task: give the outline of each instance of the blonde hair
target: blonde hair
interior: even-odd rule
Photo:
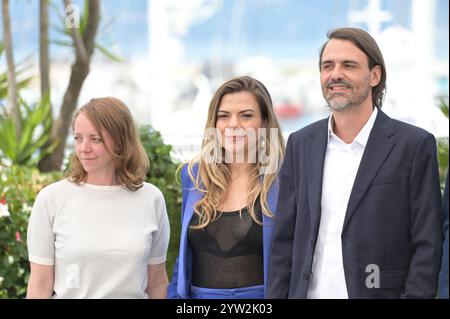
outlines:
[[[268,193],[272,185],[276,180],[279,167],[284,156],[284,143],[280,127],[275,115],[270,94],[263,84],[257,80],[248,76],[240,76],[225,82],[215,93],[210,103],[205,130],[216,127],[217,115],[223,95],[240,92],[249,92],[254,96],[260,109],[264,125],[266,129],[274,128],[278,130],[275,138],[271,140],[271,134],[267,131],[266,136],[263,136],[267,143],[272,145],[275,154],[266,154],[270,160],[266,166],[271,168],[270,174],[260,174],[261,164],[258,160],[253,168],[250,176],[247,210],[254,221],[261,225],[256,215],[255,208],[259,197],[262,213],[272,218],[273,214],[268,205]],[[207,144],[211,142],[204,139],[202,145],[201,156],[188,164],[188,173],[196,189],[205,195],[196,203],[194,209],[199,218],[199,224],[191,228],[202,229],[218,218],[218,209],[225,199],[227,192],[227,186],[230,181],[230,170],[223,157],[223,152],[218,159],[212,162],[204,160],[209,150]],[[213,141],[218,148],[222,149],[216,135]],[[193,168],[198,165],[198,172],[194,174]],[[267,148],[264,152],[270,152],[271,148]]]
[[[89,119],[97,130],[102,140],[104,140],[103,135],[105,129],[112,138],[115,150],[110,150],[105,147],[109,153],[113,156],[115,163],[115,171],[118,184],[123,186],[132,191],[135,191],[142,187],[149,168],[149,160],[139,138],[136,127],[131,114],[128,108],[123,102],[113,97],[93,98],[75,113],[72,125],[73,130],[75,121],[78,115],[82,113]],[[76,154],[71,154],[69,170],[67,176],[69,180],[77,184],[85,182],[88,174],[84,169]]]

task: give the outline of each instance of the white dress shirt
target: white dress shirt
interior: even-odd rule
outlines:
[[[344,220],[351,192],[356,176],[369,136],[374,124],[378,111],[375,107],[371,116],[352,143],[347,144],[338,137],[333,131],[333,116],[329,116],[328,129],[328,142],[326,151],[323,176],[321,206],[321,216],[319,232],[313,260],[311,280],[307,296],[308,299],[337,299],[348,298],[343,263],[341,237]]]

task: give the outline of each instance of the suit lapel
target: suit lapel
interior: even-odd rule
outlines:
[[[343,232],[344,232],[350,220],[354,214],[358,205],[370,186],[374,178],[395,144],[393,140],[390,138],[395,132],[392,119],[391,119],[379,109],[377,117],[371,132],[360,163],[349,200],[343,227]]]
[[[306,151],[308,187],[308,198],[311,227],[314,231],[319,227],[321,212],[321,198],[324,163],[328,139],[327,128],[328,122],[327,120],[323,120],[318,129],[310,135],[310,138],[307,143],[305,150]],[[302,156],[298,158],[304,157]]]

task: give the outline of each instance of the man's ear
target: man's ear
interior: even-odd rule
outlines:
[[[371,70],[370,80],[370,84],[373,88],[374,87],[379,84],[379,83],[381,79],[381,71],[382,73],[381,66],[379,65],[375,65]]]

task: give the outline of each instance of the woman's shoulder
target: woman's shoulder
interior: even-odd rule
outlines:
[[[146,196],[159,197],[163,196],[162,192],[158,187],[153,184],[148,182],[144,182],[142,187],[139,190],[139,192]]]
[[[54,204],[63,200],[70,194],[74,192],[76,185],[68,180],[67,179],[63,179],[48,185],[41,189],[36,196],[35,201],[35,205],[44,205],[52,203]]]
[[[76,186],[76,185],[65,178],[50,184],[41,189],[39,193],[40,196],[50,196],[66,192]]]
[[[166,207],[165,209],[166,204],[164,196],[162,192],[159,188],[152,184],[148,182],[144,182],[142,187],[139,189],[140,199],[144,199],[145,202],[156,209],[157,212],[166,212]]]

